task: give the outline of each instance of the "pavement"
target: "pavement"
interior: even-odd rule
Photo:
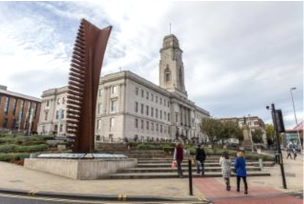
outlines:
[[[263,204],[264,203],[303,203],[303,196],[301,200],[294,195],[303,195],[303,155],[298,155],[297,160],[286,160],[284,156],[284,162],[287,185],[288,189],[283,189],[279,165],[272,167],[265,167],[264,171],[272,173],[270,177],[248,177],[249,194],[244,196],[243,192],[235,193],[235,177],[231,178],[232,189],[229,193],[225,190],[223,178],[193,178],[193,192],[194,196],[189,195],[189,178],[155,179],[104,180],[74,180],[47,173],[32,170],[13,164],[4,162],[0,162],[0,192],[5,192],[4,190],[18,191],[33,195],[38,195],[42,193],[53,195],[59,194],[62,195],[98,197],[108,197],[119,198],[127,200],[130,198],[141,198],[143,200],[150,198],[154,198],[165,201],[168,197],[174,200],[196,201],[211,200],[215,203],[232,203],[247,202],[248,204],[255,203]]]

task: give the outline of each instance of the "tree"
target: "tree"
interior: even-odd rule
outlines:
[[[275,134],[274,127],[272,124],[266,124],[266,132],[267,142],[269,146],[272,146],[274,142],[274,138]]]
[[[262,137],[263,133],[261,130],[257,129],[251,132],[252,136],[252,139],[254,143],[262,143],[263,141]]]
[[[221,136],[223,135],[222,130],[223,132],[223,124],[219,120],[212,118],[203,118],[200,126],[201,130],[202,133],[208,136],[209,141],[211,142],[212,146],[217,142],[221,140]]]
[[[223,144],[223,142],[228,139],[231,138],[243,139],[243,136],[242,131],[239,127],[237,123],[232,121],[226,121],[222,122],[223,127],[223,131],[221,133],[220,137],[222,141],[222,146]]]

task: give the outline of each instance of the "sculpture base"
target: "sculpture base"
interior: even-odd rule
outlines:
[[[77,180],[92,180],[101,179],[105,175],[116,172],[117,170],[136,166],[137,163],[137,159],[123,159],[119,160],[115,159],[82,159],[84,160],[76,159],[51,159],[34,158],[30,159],[25,159],[24,166],[26,168],[32,169],[57,175]]]
[[[244,140],[241,144],[242,147],[246,150],[252,150],[252,142],[249,140]]]

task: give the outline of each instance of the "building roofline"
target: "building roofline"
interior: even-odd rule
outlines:
[[[41,99],[36,97],[31,96],[19,93],[11,91],[0,89],[0,93],[6,95],[10,96],[14,96],[14,97],[28,100],[37,102],[41,102]]]

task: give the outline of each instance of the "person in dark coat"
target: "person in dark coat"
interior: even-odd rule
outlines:
[[[183,173],[181,165],[183,160],[183,154],[187,153],[186,152],[183,148],[182,144],[179,141],[176,146],[174,150],[174,158],[172,158],[176,161],[177,165],[178,175],[181,179],[183,177]]]
[[[201,175],[204,175],[205,171],[204,173],[204,164],[206,157],[206,156],[205,152],[203,148],[202,149],[200,144],[199,143],[197,150],[196,148],[195,160],[196,158],[197,173],[200,174],[201,172]]]
[[[243,180],[245,189],[244,193],[247,194],[248,194],[248,187],[246,179],[247,175],[246,166],[246,162],[244,158],[244,156],[242,152],[238,152],[237,154],[237,158],[235,160],[235,168],[237,179],[237,192],[241,191],[240,190],[240,183],[241,177]]]

